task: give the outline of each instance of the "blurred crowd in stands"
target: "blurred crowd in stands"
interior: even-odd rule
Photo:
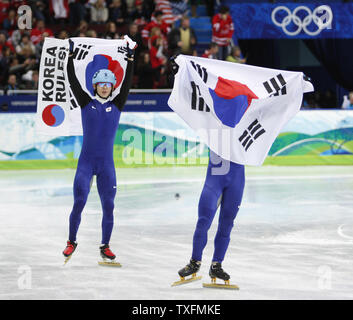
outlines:
[[[109,39],[119,39],[125,34],[138,43],[135,55],[135,74],[133,87],[146,89],[155,88],[170,88],[173,82],[169,60],[171,56],[179,54],[198,55],[197,48],[197,36],[194,29],[190,27],[190,16],[195,18],[198,1],[188,0],[53,0],[48,1],[38,0],[20,0],[14,1],[0,0],[0,71],[0,85],[5,91],[9,89],[38,89],[38,73],[42,47],[45,37],[53,37],[64,39],[71,37],[95,37]],[[218,14],[214,15],[214,1],[205,1],[207,8],[207,13],[212,15],[213,33],[212,42],[206,50],[198,54],[204,57],[242,63],[245,62],[239,47],[232,47],[232,36],[234,31],[232,19],[226,7],[221,7]],[[32,10],[32,30],[19,30],[17,24],[17,8],[22,5],[29,5]]]
[[[246,63],[246,59],[238,46],[234,45],[232,38],[234,30],[233,22],[228,7],[220,5],[220,1],[180,0],[40,0],[0,0],[0,88],[6,92],[10,89],[21,89],[34,90],[38,88],[38,72],[42,48],[45,37],[53,37],[64,39],[71,37],[94,37],[108,39],[119,39],[126,34],[138,44],[135,54],[135,72],[133,87],[143,89],[172,88],[173,80],[169,58],[179,53],[229,61],[236,63]],[[200,52],[196,32],[190,25],[190,17],[197,17],[197,5],[201,2],[206,6],[206,10],[212,21],[212,40],[207,49]],[[20,5],[30,5],[32,12],[32,30],[20,30],[17,25],[18,9]],[[305,100],[304,107],[326,106],[331,107],[336,104],[334,96],[329,92],[319,96],[313,94]]]

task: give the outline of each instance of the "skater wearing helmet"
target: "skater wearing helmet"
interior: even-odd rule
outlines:
[[[113,227],[113,219],[114,200],[116,193],[116,177],[113,156],[113,148],[115,136],[119,123],[120,115],[126,101],[132,81],[134,58],[134,50],[127,45],[126,51],[127,65],[125,76],[121,86],[120,92],[115,98],[111,99],[116,83],[116,78],[113,72],[107,69],[98,70],[94,75],[92,81],[95,96],[93,100],[82,88],[76,76],[73,61],[73,42],[70,38],[70,52],[67,67],[68,80],[73,93],[81,109],[81,113],[83,133],[83,142],[73,186],[74,202],[69,221],[69,238],[63,254],[66,258],[65,264],[77,247],[76,236],[81,219],[81,214],[86,203],[93,175],[97,176],[97,187],[103,211],[102,226],[102,237],[100,249],[100,253],[105,263],[114,264],[115,256],[109,247],[109,243]]]

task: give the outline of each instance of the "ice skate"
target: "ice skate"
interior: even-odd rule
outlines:
[[[210,267],[209,274],[211,278],[211,283],[203,283],[203,287],[208,288],[217,288],[230,289],[237,290],[240,288],[239,287],[235,285],[231,285],[229,281],[230,277],[222,268],[221,263],[217,262],[213,262]],[[224,284],[217,284],[216,281],[217,278],[224,280]]]
[[[98,264],[104,266],[110,266],[117,267],[121,267],[121,265],[120,263],[115,261],[116,256],[113,253],[110,249],[108,244],[107,244],[100,246],[100,254],[102,258],[102,261],[99,261]]]
[[[69,240],[67,241],[67,245],[64,251],[63,252],[64,258],[65,256],[64,265],[70,260],[70,259],[77,246],[77,242],[73,242]]]
[[[172,284],[172,286],[182,285],[183,284],[199,280],[202,278],[201,276],[197,277],[196,274],[199,270],[201,265],[201,261],[197,261],[193,259],[191,259],[189,264],[188,264],[183,268],[178,271],[178,273],[180,277],[180,281],[177,281]],[[185,279],[185,277],[190,276],[191,274],[191,278]]]

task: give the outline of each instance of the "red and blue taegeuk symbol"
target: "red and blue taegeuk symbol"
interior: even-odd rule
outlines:
[[[115,75],[116,79],[116,83],[114,89],[118,87],[122,80],[124,75],[124,71],[120,64],[117,60],[113,60],[111,56],[100,54],[94,56],[92,61],[87,64],[85,77],[86,85],[87,90],[94,96],[94,91],[92,83],[92,79],[94,74],[99,70],[104,69],[108,69],[112,71]]]
[[[214,90],[209,87],[209,91],[213,100],[214,110],[217,116],[223,124],[234,128],[240,121],[243,116],[250,106],[253,99],[258,99],[255,93],[251,90],[244,84],[233,80],[229,80],[218,76],[218,78],[216,86]]]
[[[45,124],[52,127],[56,127],[62,124],[65,118],[65,113],[63,109],[63,108],[58,105],[54,104],[52,104],[45,107],[42,112],[42,118]]]

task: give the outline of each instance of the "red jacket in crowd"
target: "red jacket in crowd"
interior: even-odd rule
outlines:
[[[216,42],[218,46],[224,46],[228,45],[227,39],[231,39],[234,32],[234,28],[233,21],[230,15],[228,14],[226,21],[222,19],[220,14],[216,14],[212,19],[212,42]]]
[[[169,25],[163,21],[161,22],[163,23],[159,24],[155,21],[152,21],[146,25],[143,29],[141,33],[142,37],[145,42],[147,42],[150,35],[151,30],[155,27],[159,27],[164,35],[166,35],[169,33],[170,29]]]
[[[33,28],[30,34],[30,38],[33,44],[35,45],[39,43],[42,39],[42,36],[44,32],[47,32],[49,37],[53,37],[54,35],[51,29],[47,28],[41,29]]]

